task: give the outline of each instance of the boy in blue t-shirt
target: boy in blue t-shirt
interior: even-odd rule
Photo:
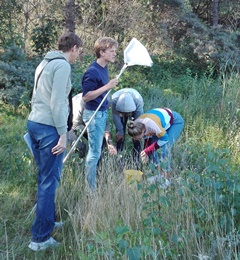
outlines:
[[[109,81],[108,76],[108,63],[114,63],[116,55],[116,51],[118,47],[117,41],[112,38],[108,37],[100,37],[95,43],[94,48],[96,55],[96,60],[89,66],[84,75],[82,80],[83,96],[83,101],[86,102],[85,107],[83,114],[83,121],[87,124],[96,110],[98,110],[94,117],[89,124],[87,128],[88,138],[88,143],[89,147],[85,165],[85,174],[87,183],[92,191],[95,191],[97,186],[96,183],[96,176],[97,164],[101,154],[101,150],[106,124],[108,104],[108,100],[106,98],[100,107],[99,106],[102,101],[109,90],[115,87],[118,83],[117,77]]]

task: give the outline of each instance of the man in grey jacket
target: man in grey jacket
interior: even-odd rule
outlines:
[[[126,126],[128,119],[133,120],[140,116],[143,112],[143,108],[144,104],[143,99],[140,93],[136,90],[132,88],[125,88],[119,90],[112,95],[112,116],[114,124],[116,129],[116,133],[117,151],[119,152],[123,151],[125,135],[126,130]],[[139,161],[139,154],[141,150],[141,145],[139,140],[133,140],[133,151],[132,153],[134,161]]]
[[[49,51],[45,56],[43,60],[38,66],[35,73],[35,84],[32,97],[31,106],[31,111],[28,118],[27,125],[29,135],[31,142],[31,147],[38,170],[38,185],[37,200],[35,218],[31,229],[32,235],[32,239],[28,247],[34,251],[44,250],[50,247],[54,247],[60,244],[50,235],[56,226],[55,217],[55,198],[56,190],[60,181],[63,164],[63,159],[66,151],[67,141],[67,123],[69,112],[69,104],[68,97],[72,87],[71,80],[71,65],[81,53],[82,43],[81,39],[75,34],[71,32],[66,32],[60,36],[58,43],[58,50],[54,51]]]

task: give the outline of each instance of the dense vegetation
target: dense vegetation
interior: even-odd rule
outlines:
[[[90,0],[85,1],[69,0],[65,1],[53,0],[49,1],[21,0],[9,0],[0,2],[1,32],[5,32],[0,35],[0,99],[16,107],[21,104],[26,105],[29,94],[32,88],[34,68],[41,58],[50,48],[54,48],[58,36],[66,29],[73,30],[80,35],[84,42],[84,55],[92,55],[93,43],[99,36],[106,35],[116,38],[120,44],[119,53],[123,52],[131,38],[135,37],[144,44],[155,59],[155,63],[160,68],[155,76],[159,79],[163,76],[161,72],[166,70],[174,75],[182,74],[186,72],[193,77],[208,73],[218,74],[222,71],[238,71],[240,67],[240,37],[239,30],[240,24],[239,17],[240,9],[237,1],[218,0],[162,0],[158,1],[152,0],[147,1],[137,0],[131,0],[131,5],[128,0],[112,1],[101,1]],[[118,70],[122,65],[122,60],[119,56]]]
[[[172,186],[168,189],[164,190],[155,185],[148,185],[144,178],[156,173],[153,166],[141,165],[144,177],[141,182],[127,185],[120,164],[120,156],[111,157],[105,152],[98,174],[99,182],[98,196],[94,199],[90,198],[85,191],[84,178],[84,159],[79,159],[77,154],[73,154],[65,164],[56,199],[58,220],[66,221],[64,227],[52,235],[63,244],[57,249],[34,253],[27,248],[30,238],[30,229],[34,214],[33,210],[36,193],[36,168],[32,157],[23,139],[26,127],[34,70],[46,51],[54,46],[56,39],[66,24],[64,18],[65,7],[71,8],[71,1],[67,1],[67,5],[61,1],[13,1],[0,2],[1,30],[6,32],[0,36],[0,186],[0,258],[5,259],[157,259],[239,259],[240,199],[239,153],[240,149],[239,128],[240,122],[239,31],[239,8],[238,1],[219,1],[219,24],[212,26],[212,14],[208,11],[214,1],[202,0],[183,1],[179,0],[143,1],[91,1],[75,1],[74,12],[75,31],[80,32],[84,41],[84,55],[82,61],[72,66],[72,78],[75,94],[81,90],[80,82],[85,69],[94,58],[92,54],[92,44],[99,35],[107,35],[117,38],[120,44],[117,63],[109,67],[112,76],[117,75],[123,64],[123,51],[130,39],[135,36],[146,46],[154,62],[152,68],[137,66],[129,67],[120,78],[119,88],[130,87],[136,88],[143,96],[146,110],[158,106],[165,106],[177,111],[182,115],[185,121],[184,133],[173,148]],[[136,167],[130,163],[131,140],[128,136],[124,157],[124,170]]]

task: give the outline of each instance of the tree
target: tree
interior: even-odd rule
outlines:
[[[54,47],[56,43],[56,39],[58,38],[58,30],[56,22],[51,19],[47,18],[41,20],[40,23],[35,24],[35,28],[31,31],[31,38],[32,44],[31,44],[33,51],[37,53],[40,56],[44,56],[45,52]]]
[[[0,27],[0,32],[1,30],[0,39],[0,47],[4,47],[9,45],[10,44],[15,43],[20,46],[24,45],[22,40],[20,31],[18,30],[18,26],[19,18],[21,15],[22,10],[22,6],[21,1],[19,4],[19,1],[15,0],[2,0],[4,1],[0,1],[0,22],[1,20]]]
[[[217,27],[218,23],[218,8],[219,0],[213,0],[213,27]]]
[[[74,32],[75,30],[75,9],[76,11],[75,1],[73,0],[68,0],[66,1],[65,14],[65,24],[66,22],[65,26],[67,31],[69,31]]]
[[[232,1],[226,0],[188,0],[192,8],[192,11],[204,22],[215,27],[219,24],[232,29],[235,31],[239,28],[240,28],[240,18],[239,20],[240,9],[239,0],[230,0]]]

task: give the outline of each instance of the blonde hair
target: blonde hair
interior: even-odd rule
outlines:
[[[130,121],[127,123],[127,127],[128,133],[131,137],[135,137],[141,134],[142,134],[143,130],[145,129],[145,125],[142,123],[140,122]]]
[[[106,49],[114,47],[118,48],[118,42],[114,39],[110,37],[100,37],[95,43],[94,48],[96,55],[97,58],[100,58],[101,54],[100,56],[100,51],[106,51]]]

